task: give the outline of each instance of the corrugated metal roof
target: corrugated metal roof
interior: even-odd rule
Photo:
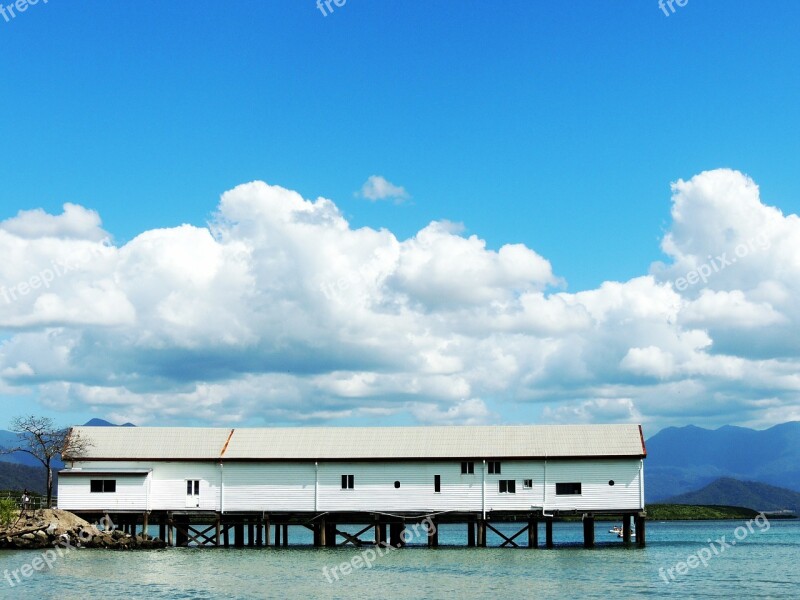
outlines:
[[[169,460],[192,459],[263,460],[350,460],[452,458],[571,457],[644,456],[645,452],[639,426],[635,424],[607,425],[470,426],[409,427],[244,428],[232,430],[228,428],[108,427],[77,427],[73,430],[91,445],[83,458],[104,459],[156,459]]]
[[[74,427],[71,435],[77,435],[89,445],[84,456],[95,458],[131,459],[138,458],[171,459],[212,459],[219,458],[221,450],[231,432],[231,428],[179,428],[145,427]]]

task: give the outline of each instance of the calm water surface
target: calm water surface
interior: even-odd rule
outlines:
[[[648,523],[648,546],[644,549],[624,549],[608,531],[611,523],[597,523],[598,548],[586,551],[580,547],[582,532],[580,523],[555,523],[554,538],[559,546],[555,550],[465,549],[463,527],[441,526],[440,535],[440,549],[411,546],[376,558],[371,568],[362,567],[330,584],[322,571],[363,555],[365,549],[296,547],[285,549],[174,549],[134,552],[76,550],[12,588],[6,579],[0,580],[0,598],[144,598],[151,599],[366,598],[609,598],[668,597],[723,598],[800,598],[800,522],[771,520],[768,530],[755,527],[753,532],[736,541],[737,521]],[[666,570],[706,547],[721,536],[736,544],[689,571],[667,585],[658,570]],[[41,551],[0,551],[0,575],[31,562]],[[289,540],[294,544],[311,544],[310,535],[292,526]],[[500,543],[493,535],[490,544]]]

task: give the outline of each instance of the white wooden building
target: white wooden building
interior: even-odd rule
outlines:
[[[85,456],[68,458],[67,468],[59,472],[58,507],[75,512],[110,512],[188,511],[225,513],[334,513],[338,512],[439,513],[474,513],[484,517],[488,513],[633,513],[644,509],[643,460],[646,454],[640,425],[394,427],[378,428],[153,428],[75,427],[72,432],[86,442]]]

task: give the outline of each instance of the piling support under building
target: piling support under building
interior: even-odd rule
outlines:
[[[644,515],[637,515],[636,520],[636,538],[637,546],[643,549],[646,545],[646,519]]]
[[[583,514],[583,526],[584,548],[593,548],[595,545],[595,531],[594,514]]]
[[[587,548],[597,547],[596,521],[599,516],[622,520],[622,533],[616,540],[620,545],[642,547],[646,546],[646,512],[618,511],[580,513],[572,510],[545,516],[542,512],[489,512],[484,519],[480,512],[421,514],[408,513],[397,515],[352,512],[340,513],[286,513],[272,514],[264,512],[235,513],[180,511],[156,511],[116,513],[95,512],[78,514],[92,523],[107,517],[114,526],[133,535],[146,531],[151,524],[158,527],[158,536],[170,546],[244,547],[275,546],[281,548],[289,546],[289,525],[305,528],[313,532],[314,547],[330,547],[352,545],[356,547],[386,545],[399,548],[411,543],[417,545],[422,539],[411,541],[409,525],[416,532],[421,525],[426,545],[430,548],[439,548],[441,526],[466,526],[464,543],[469,547],[501,547],[554,548],[553,524],[557,519],[582,517],[583,546]],[[540,544],[539,521],[545,521],[544,542]],[[601,536],[602,547],[608,544]],[[516,525],[511,533],[507,533],[512,525]]]
[[[530,518],[528,526],[528,548],[538,548],[538,520],[535,518]]]

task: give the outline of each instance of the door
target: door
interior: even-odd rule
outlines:
[[[186,508],[200,508],[200,480],[186,480]]]

